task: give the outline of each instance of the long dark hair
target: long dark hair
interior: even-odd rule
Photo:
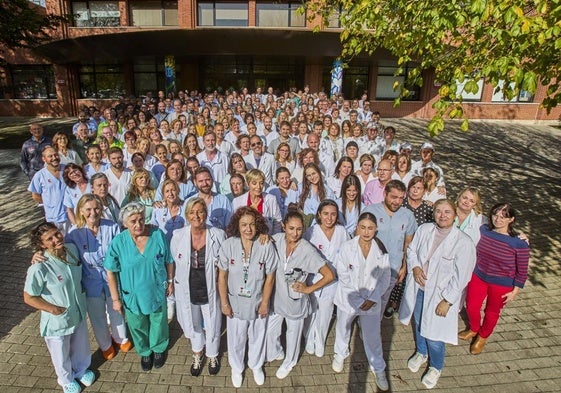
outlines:
[[[42,243],[42,238],[43,234],[44,234],[50,230],[55,229],[59,230],[54,223],[48,222],[43,222],[34,228],[30,233],[30,242],[36,251],[40,251],[43,250]]]
[[[351,186],[355,186],[357,190],[357,197],[355,203],[357,208],[360,213],[361,209],[361,197],[362,193],[360,180],[356,175],[350,174],[343,180],[341,190],[341,199],[342,201],[341,206],[342,214],[346,221],[347,205],[348,202],[346,193],[348,188]]]
[[[320,216],[323,209],[329,206],[335,207],[335,208],[338,214],[339,212],[339,208],[336,202],[330,199],[325,199],[320,203],[317,209],[315,218],[317,223],[321,225],[321,216]],[[336,224],[339,224],[338,215],[337,213],[337,217]]]
[[[302,192],[299,199],[299,208],[303,209],[306,200],[309,196],[311,192],[312,186],[310,182],[306,176],[306,170],[310,168],[314,169],[318,173],[319,177],[318,188],[318,199],[321,201],[326,198],[326,192],[323,175],[322,175],[321,171],[318,166],[314,163],[307,163],[304,167]]]
[[[488,218],[489,220],[489,228],[492,230],[496,229],[493,223],[493,216],[498,214],[502,214],[505,218],[514,218],[514,220],[509,223],[507,230],[510,236],[515,236],[518,234],[514,230],[514,225],[516,221],[516,212],[512,206],[508,203],[499,203],[494,205],[490,210]]]

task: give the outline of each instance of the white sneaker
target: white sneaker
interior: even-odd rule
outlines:
[[[283,379],[287,377],[291,371],[293,369],[291,368],[286,368],[282,366],[277,370],[276,375],[276,377],[279,379]]]
[[[241,373],[237,373],[232,371],[232,373],[231,377],[232,383],[235,388],[240,388],[242,384],[243,380],[243,377]]]
[[[441,374],[441,371],[433,367],[429,367],[428,371],[424,374],[421,381],[424,384],[427,389],[431,389],[435,387],[438,381]]]
[[[323,357],[325,352],[325,348],[324,347],[320,347],[316,346],[315,349],[315,356],[319,358],[321,358]]]
[[[382,371],[378,372],[374,371],[374,373],[376,377],[376,384],[378,388],[382,391],[387,391],[389,388],[389,384],[386,375],[385,371]]]
[[[332,364],[332,369],[337,373],[343,372],[342,371],[344,366],[344,359],[338,355],[336,354],[335,353]]]
[[[260,386],[264,384],[265,380],[265,377],[262,368],[257,369],[253,370],[252,370],[255,383]]]
[[[307,340],[305,348],[305,350],[308,354],[313,355],[315,354],[315,345],[313,340]]]
[[[276,360],[280,361],[284,360],[285,356],[284,350],[281,349],[281,351],[275,359]]]
[[[407,365],[410,370],[414,373],[418,371],[423,364],[427,362],[428,358],[428,356],[427,355],[423,355],[419,352],[415,352],[413,356],[409,358]]]

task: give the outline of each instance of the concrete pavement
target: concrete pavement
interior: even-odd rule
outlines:
[[[436,390],[447,392],[561,392],[561,239],[560,232],[561,206],[561,131],[550,126],[500,122],[472,122],[470,132],[464,134],[452,123],[451,130],[432,140],[436,148],[435,161],[443,167],[449,195],[453,197],[466,185],[478,186],[482,192],[485,210],[498,201],[510,201],[519,211],[518,229],[529,234],[532,248],[530,277],[520,296],[505,309],[497,328],[481,356],[469,355],[469,345],[463,342],[456,346],[448,345],[445,367]],[[22,293],[25,275],[31,253],[27,233],[41,218],[41,212],[34,206],[26,189],[27,183],[17,164],[19,150],[0,148],[0,355],[0,393],[60,391],[45,344],[38,331],[39,313],[23,304]],[[91,333],[93,368],[100,378],[85,392],[203,392],[216,393],[233,391],[226,356],[222,357],[222,369],[218,376],[210,377],[206,369],[199,378],[190,377],[191,352],[189,343],[182,335],[176,321],[171,324],[172,341],[166,367],[146,373],[141,372],[137,353],[119,354],[109,362],[104,362]],[[251,372],[245,372],[243,387],[246,392],[357,392],[376,392],[374,377],[369,371],[360,339],[355,333],[351,344],[352,354],[341,374],[335,374],[331,369],[334,335],[332,328],[328,341],[326,356],[319,358],[303,353],[298,364],[286,379],[280,381],[274,376],[280,361],[265,364],[266,381],[264,387],[255,386]],[[395,319],[383,321],[383,337],[391,390],[397,392],[425,390],[420,381],[421,373],[412,374],[405,364],[414,351],[412,327],[402,325]],[[397,128],[397,139],[410,142],[415,146],[414,159],[418,159],[418,147],[427,137],[423,121],[399,119],[385,121]],[[68,121],[48,122],[47,133],[54,127],[67,127]],[[4,126],[14,125],[0,120],[0,135]],[[14,132],[13,138],[22,139],[22,133]]]

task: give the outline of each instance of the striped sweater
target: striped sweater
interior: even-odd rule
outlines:
[[[527,277],[528,266],[530,250],[528,244],[517,237],[501,234],[493,231],[486,225],[482,225],[480,229],[481,234],[481,238],[477,246],[477,261],[474,273],[484,281],[493,284],[512,287],[513,286],[523,288]]]

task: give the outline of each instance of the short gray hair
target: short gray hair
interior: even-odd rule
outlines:
[[[131,215],[140,214],[141,214],[145,217],[145,207],[144,205],[137,202],[129,202],[125,207],[120,210],[119,217],[119,219],[124,225],[128,219]]]

